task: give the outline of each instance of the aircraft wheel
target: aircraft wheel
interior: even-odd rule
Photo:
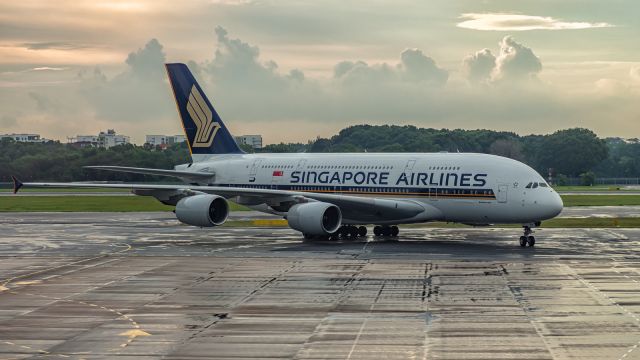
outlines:
[[[381,236],[382,234],[382,227],[380,226],[374,226],[374,235],[377,236]]]
[[[354,226],[350,226],[349,229],[349,233],[350,237],[355,238],[358,236],[358,228]]]
[[[399,232],[399,230],[398,226],[391,226],[390,230],[391,234],[391,236],[395,237],[398,236]]]
[[[388,226],[384,226],[382,229],[382,235],[385,236],[390,236],[391,234],[391,228]]]
[[[344,238],[347,237],[348,233],[348,231],[347,227],[343,225],[338,229],[337,233],[340,238]]]
[[[367,228],[365,226],[362,226],[358,227],[358,235],[362,237],[366,236],[367,234]]]
[[[525,247],[527,244],[527,237],[523,236],[521,236],[519,240],[520,245],[521,247]]]
[[[528,236],[527,241],[527,243],[529,247],[533,247],[535,244],[535,237],[533,236]]]

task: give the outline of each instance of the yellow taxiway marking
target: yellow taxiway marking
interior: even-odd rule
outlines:
[[[273,219],[265,220],[267,219],[263,219],[259,220],[253,220],[252,223],[255,226],[281,226],[286,225],[288,224],[287,220],[277,219]]]
[[[143,336],[150,336],[151,334],[139,329],[133,329],[135,330],[131,330],[120,333],[119,335],[123,336],[127,336],[128,338],[127,342],[120,345],[120,347],[124,348],[128,346],[136,337]]]
[[[136,329],[132,330],[131,330],[120,333],[119,335],[128,337],[133,338],[140,336],[150,336],[150,334],[142,330]]]
[[[12,283],[15,285],[31,285],[38,284],[42,282],[41,280],[31,280],[29,281],[20,281]]]
[[[10,284],[17,285],[30,285],[42,283],[42,280],[34,280],[14,281],[21,278],[25,278],[61,268],[115,255],[124,253],[130,251],[133,247],[128,244],[118,244],[125,245],[125,249],[106,254],[102,254],[98,256],[69,263],[63,264],[57,266],[36,271],[31,273],[15,276],[0,282],[0,292],[12,290],[6,286]],[[120,346],[125,347],[131,343],[137,336],[149,336],[150,334],[140,330],[140,325],[128,316],[119,311],[98,305],[75,300],[30,293],[21,293],[25,295],[40,297],[73,303],[78,303],[90,306],[102,308],[116,314],[129,321],[135,329],[124,333],[135,332],[133,336],[127,334],[129,337],[128,341]],[[35,351],[39,353],[62,358],[69,358],[70,356],[63,354],[58,354],[52,353],[46,350],[38,349],[24,345],[19,345],[5,340],[4,344],[15,346]],[[108,262],[93,265],[89,267],[101,266]],[[14,291],[10,291],[11,294],[19,294]],[[114,259],[107,262],[115,261],[118,259]],[[45,280],[52,278],[48,276]],[[79,359],[84,360],[84,358]]]

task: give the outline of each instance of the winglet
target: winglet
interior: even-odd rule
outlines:
[[[23,187],[23,183],[14,176],[11,176],[13,183],[13,193],[15,194]]]

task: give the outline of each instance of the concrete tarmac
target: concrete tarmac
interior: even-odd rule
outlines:
[[[0,214],[0,359],[157,359],[249,359],[262,358],[339,359],[640,359],[640,342],[640,229],[547,229],[538,231],[535,248],[522,248],[517,245],[518,229],[470,228],[459,229],[405,228],[398,238],[373,238],[332,242],[303,241],[297,232],[284,228],[230,228],[202,229],[180,225],[170,213],[44,213],[36,214]]]

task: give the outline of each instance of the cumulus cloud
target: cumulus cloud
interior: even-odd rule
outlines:
[[[460,17],[465,20],[456,25],[461,28],[488,31],[517,31],[540,30],[572,30],[583,29],[612,27],[613,25],[603,22],[594,23],[586,22],[571,22],[565,21],[551,17],[536,16],[519,14],[499,13],[465,13]]]
[[[217,37],[218,44],[213,61],[206,68],[214,78],[214,81],[223,83],[227,85],[237,84],[241,86],[250,85],[247,87],[270,87],[275,86],[280,88],[284,85],[283,80],[277,72],[278,65],[273,61],[266,61],[262,63],[259,58],[260,54],[259,48],[237,39],[230,38],[226,29],[218,25],[215,29],[215,33]],[[245,83],[248,81],[252,82],[249,84]]]
[[[497,83],[498,82],[514,84],[536,79],[538,74],[542,69],[542,65],[540,60],[531,49],[517,42],[511,36],[505,36],[499,44],[500,47],[498,56],[494,56],[489,49],[484,49],[467,56],[463,61],[463,71],[469,81],[473,84],[489,82]]]
[[[397,55],[397,61],[379,62],[357,60],[337,61],[329,78],[310,77],[299,69],[283,70],[275,61],[263,58],[257,46],[229,35],[226,29],[217,26],[214,33],[217,41],[208,60],[186,62],[231,130],[237,134],[260,131],[267,141],[298,141],[319,135],[327,136],[348,125],[359,123],[382,124],[415,124],[420,126],[437,127],[488,128],[538,132],[569,126],[593,126],[604,117],[616,113],[621,120],[639,112],[628,91],[620,101],[620,89],[605,81],[597,84],[608,96],[596,91],[575,96],[537,79],[542,70],[542,63],[533,50],[509,37],[501,39],[499,51],[484,49],[467,56],[462,63],[462,72],[472,84],[485,84],[480,87],[469,87],[448,78],[458,69],[446,69],[421,49],[408,49]],[[171,92],[164,73],[165,52],[161,43],[153,39],[123,59],[124,69],[114,76],[98,68],[81,72],[75,80],[63,86],[38,87],[17,91],[13,88],[0,89],[0,106],[7,115],[16,113],[17,125],[8,116],[0,121],[13,129],[30,126],[37,129],[54,128],[61,138],[81,132],[91,133],[108,127],[138,137],[153,132],[181,131]],[[31,75],[68,76],[69,72],[53,71],[35,72]],[[639,70],[633,69],[630,77],[637,77]],[[616,107],[606,106],[612,103],[615,96]],[[25,113],[18,114],[11,109],[19,109]],[[43,129],[43,136],[52,135]],[[15,73],[13,77],[26,75]]]
[[[162,46],[157,39],[152,39],[142,48],[129,54],[126,60],[126,64],[130,66],[130,74],[134,76],[148,78],[154,80],[162,77],[164,73],[164,64],[166,61],[166,57]]]
[[[494,80],[518,80],[535,78],[538,73],[542,70],[542,65],[540,59],[535,55],[531,49],[517,42],[511,36],[506,36],[500,43],[500,52],[496,59],[496,66],[493,75]]]
[[[473,83],[481,83],[490,80],[493,71],[496,65],[496,57],[492,54],[491,50],[485,48],[485,49],[479,51],[464,58],[463,63],[463,70],[468,80]]]
[[[379,84],[384,84],[390,82],[401,82],[416,83],[426,85],[434,85],[441,86],[445,84],[448,78],[448,71],[437,66],[436,62],[430,57],[426,55],[419,49],[406,49],[400,55],[400,63],[394,66],[384,63],[370,65],[363,61],[344,61],[337,64],[334,68],[334,78],[342,81],[346,84],[359,84],[368,85],[373,82]]]
[[[334,78],[347,85],[356,85],[360,84],[368,86],[373,83],[379,83],[377,84],[398,80],[398,75],[395,69],[386,63],[370,65],[363,61],[343,61],[334,66]]]
[[[307,79],[302,71],[294,68],[287,73],[280,73],[278,64],[274,61],[261,59],[259,48],[239,39],[230,37],[227,30],[219,26],[215,30],[217,45],[213,59],[199,64],[190,61],[189,66],[204,83],[210,98],[215,98],[214,104],[223,117],[227,112],[246,121],[259,121],[263,119],[273,119],[303,116],[304,111],[299,111],[310,94],[319,91],[313,81]]]
[[[80,86],[79,90],[81,95],[85,97],[99,117],[118,122],[145,122],[167,115],[172,108],[172,101],[165,82],[164,64],[167,60],[162,46],[157,39],[152,39],[142,48],[129,54],[125,62],[127,66],[126,70],[109,80],[98,67],[91,73],[83,72],[79,74]]]
[[[406,49],[401,54],[401,61],[400,70],[403,71],[403,76],[406,80],[410,81],[431,83],[439,85],[443,85],[448,80],[448,71],[439,68],[431,57],[427,56],[419,49]]]

